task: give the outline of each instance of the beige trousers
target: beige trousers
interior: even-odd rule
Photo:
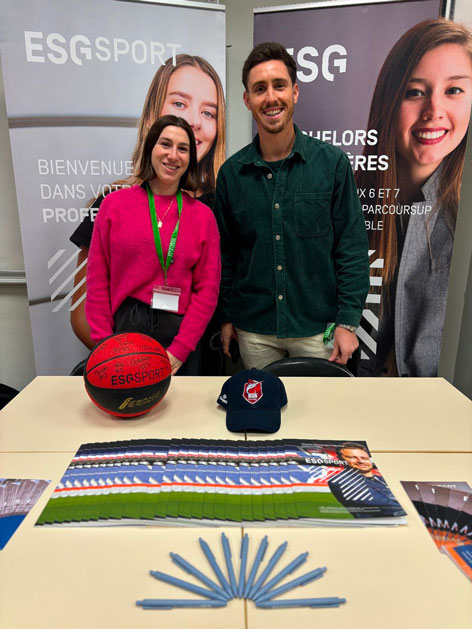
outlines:
[[[323,333],[311,337],[278,339],[276,336],[248,332],[236,328],[238,338],[241,357],[244,364],[245,368],[253,368],[262,369],[270,363],[287,356],[294,357],[316,357],[328,359],[332,352],[332,350],[326,348],[323,343]]]

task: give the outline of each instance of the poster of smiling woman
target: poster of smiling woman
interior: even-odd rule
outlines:
[[[358,333],[361,352],[350,366],[357,375],[435,377],[438,371],[454,235],[472,100],[472,33],[469,28],[441,16],[441,2],[437,0],[353,4],[335,0],[329,3],[319,2],[290,12],[290,7],[258,10],[255,16],[255,43],[274,38],[280,40],[297,59],[300,96],[294,119],[303,131],[319,139],[338,145],[348,154],[355,174],[359,197],[369,237],[371,268],[371,286]]]
[[[199,183],[195,196],[211,198],[217,171],[225,156],[225,14],[223,6],[194,2],[179,4],[169,0],[141,2],[130,0],[0,0],[1,27],[0,46],[12,154],[19,211],[37,375],[66,374],[86,355],[91,342],[85,314],[87,256],[99,204],[110,191],[140,183],[137,179],[146,132],[161,114],[174,114],[187,120],[196,138]]]

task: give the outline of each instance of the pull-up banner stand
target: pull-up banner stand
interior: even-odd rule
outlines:
[[[371,286],[358,334],[361,346],[357,363],[352,366],[358,375],[436,376],[438,367],[456,216],[471,100],[470,79],[460,77],[471,73],[471,33],[465,28],[458,34],[455,22],[438,23],[442,10],[440,0],[353,2],[334,1],[255,9],[254,42],[277,41],[284,45],[297,62],[297,79],[300,91],[294,119],[302,131],[314,137],[338,146],[348,154],[355,176],[370,242]],[[426,20],[436,20],[431,24],[421,24]],[[447,183],[453,181],[451,188],[446,192]]]
[[[149,86],[156,72],[169,59],[185,53],[202,57],[211,64],[225,86],[225,8],[198,2],[183,2],[176,6],[169,2],[139,2],[118,0],[3,0],[0,6],[2,25],[0,47],[27,282],[37,375],[67,374],[77,362],[87,355],[87,350],[73,334],[69,320],[78,250],[68,239],[88,212],[89,201],[107,191],[109,184],[132,175],[132,155],[137,137],[137,126]]]

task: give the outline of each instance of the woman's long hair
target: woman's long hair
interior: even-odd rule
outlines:
[[[176,64],[171,63],[174,59],[170,58],[157,70],[149,87],[138,126],[138,136],[132,157],[133,172],[129,177],[114,181],[110,186],[111,190],[143,183],[143,181],[138,175],[141,169],[141,162],[144,143],[149,129],[159,117],[164,104],[171,75],[179,68],[185,66],[191,66],[200,69],[211,77],[215,84],[217,92],[217,132],[212,146],[208,152],[197,165],[198,190],[205,192],[214,192],[216,185],[216,177],[219,170],[226,158],[226,133],[225,100],[222,85],[218,75],[211,64],[201,57],[184,54],[180,54],[175,57]],[[95,198],[89,201],[89,206],[95,202]]]
[[[214,82],[217,93],[217,130],[215,139],[212,146],[206,155],[199,161],[198,168],[199,188],[205,192],[213,192],[216,186],[216,177],[219,169],[225,160],[226,145],[225,140],[225,100],[222,86],[218,75],[210,63],[201,57],[184,54],[178,54],[174,66],[172,62],[172,58],[168,59],[165,64],[158,69],[150,86],[145,100],[138,130],[138,139],[133,154],[133,160],[134,172],[139,171],[143,145],[148,129],[160,116],[166,98],[169,81],[173,73],[178,69],[185,66],[191,66],[199,69],[209,76]]]
[[[425,53],[444,44],[459,44],[472,56],[472,32],[464,26],[443,18],[424,21],[414,26],[399,39],[388,55],[379,74],[372,99],[367,129],[376,129],[378,134],[378,143],[374,146],[366,146],[363,154],[367,156],[371,154],[387,155],[389,162],[388,169],[384,171],[357,171],[356,180],[358,188],[373,189],[388,189],[392,191],[387,199],[372,199],[372,203],[382,203],[395,204],[394,190],[399,188],[397,173],[397,161],[395,139],[399,111],[406,92],[408,82],[413,72]],[[443,159],[438,188],[438,205],[444,212],[445,220],[452,232],[455,228],[467,137],[467,133],[458,146]],[[383,229],[374,230],[371,235],[370,244],[371,248],[376,250],[377,257],[384,259],[383,278],[384,290],[395,276],[398,260],[396,223],[395,215],[388,214],[374,217],[376,221],[383,220]]]

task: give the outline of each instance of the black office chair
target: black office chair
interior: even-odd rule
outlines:
[[[18,390],[5,384],[0,383],[0,409],[3,409],[15,396],[19,394]]]
[[[74,376],[83,376],[84,374],[85,365],[87,361],[87,359],[83,359],[83,360],[76,364],[72,370],[71,371],[69,375]]]
[[[288,357],[272,362],[262,369],[278,376],[302,376],[306,377],[310,376],[321,377],[355,377],[348,368],[335,362],[331,362],[326,359],[313,357]]]

